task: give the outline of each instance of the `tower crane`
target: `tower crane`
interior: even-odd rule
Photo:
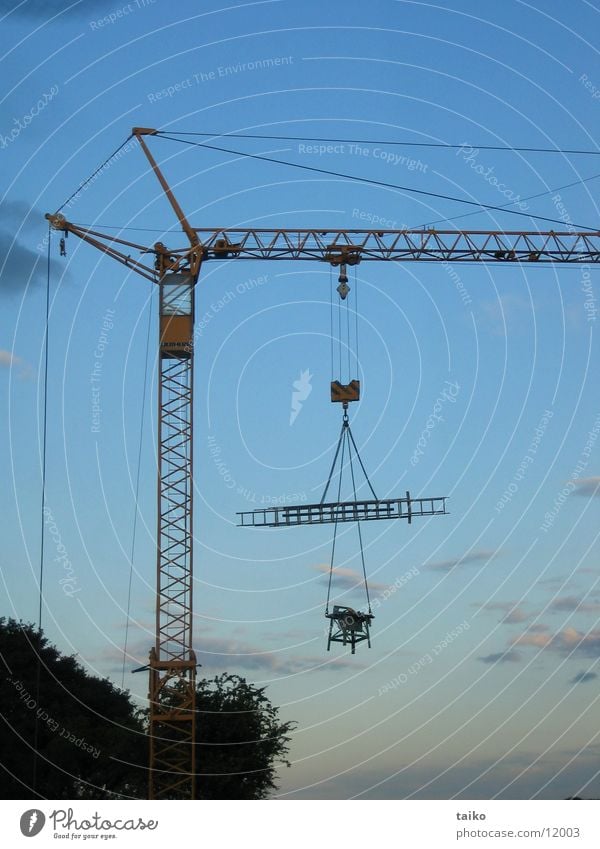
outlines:
[[[589,232],[450,230],[423,229],[409,230],[201,228],[191,226],[145,141],[159,131],[137,127],[132,130],[167,198],[189,243],[180,248],[158,242],[151,247],[112,236],[69,221],[59,213],[45,215],[54,230],[74,235],[159,287],[158,485],[156,608],[156,635],[149,659],[149,799],[192,799],[196,797],[195,738],[195,681],[197,665],[192,643],[193,578],[193,370],[195,349],[194,320],[194,295],[203,262],[214,260],[322,261],[340,269],[341,280],[349,267],[364,261],[486,263],[600,264],[600,231]]]

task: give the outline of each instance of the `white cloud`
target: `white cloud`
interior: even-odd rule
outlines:
[[[543,648],[562,653],[575,652],[589,656],[596,657],[600,656],[600,629],[593,630],[586,633],[581,632],[574,628],[569,627],[553,635],[527,632],[511,641],[512,646],[532,646],[538,648]]]
[[[0,349],[0,366],[10,368],[21,363],[20,358],[10,352],[6,350]]]

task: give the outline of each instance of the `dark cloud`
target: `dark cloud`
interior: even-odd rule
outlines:
[[[565,612],[570,612],[574,611],[581,612],[596,612],[600,611],[600,603],[595,603],[583,602],[580,598],[573,596],[565,596],[554,600],[550,605],[550,609],[554,611]]]
[[[204,636],[201,646],[196,652],[198,660],[206,670],[223,671],[240,669],[266,672],[275,676],[289,675],[309,671],[337,671],[348,668],[356,670],[363,667],[354,661],[343,658],[325,658],[321,656],[295,656],[286,651],[266,651],[238,641],[225,638]]]
[[[550,630],[549,626],[542,623],[537,623],[529,625],[528,631],[532,633],[542,633],[546,632]]]
[[[505,602],[491,602],[478,605],[488,611],[497,611],[504,612],[505,616],[500,621],[505,624],[509,624],[522,623],[531,617],[532,613],[526,613],[519,605],[517,601],[509,601]]]
[[[502,620],[503,623],[508,624],[522,623],[528,620],[531,614],[528,614],[520,608],[516,607],[509,612]]]
[[[426,564],[426,568],[438,571],[449,571],[457,566],[466,565],[471,563],[484,562],[492,559],[498,552],[494,550],[489,550],[481,549],[470,552],[459,557],[440,561],[436,561]]]
[[[23,201],[11,201],[0,204],[0,294],[13,294],[21,292],[31,285],[45,284],[47,272],[47,240],[48,226],[41,212]],[[61,273],[64,267],[54,259],[51,259],[51,273]]]
[[[196,649],[196,656],[201,668],[198,674],[202,677],[209,677],[220,672],[253,672],[264,678],[272,679],[307,672],[322,671],[329,673],[345,670],[358,671],[365,668],[363,664],[353,658],[323,654],[313,655],[293,654],[287,647],[276,651],[256,647],[241,640],[209,635],[206,631],[198,640],[199,645]],[[120,677],[123,657],[122,649],[116,646],[107,646],[87,660],[102,668],[103,674],[107,674],[117,681]],[[137,638],[130,638],[126,668],[141,667],[147,663],[148,647],[152,641],[149,635]]]
[[[333,580],[336,588],[351,589],[362,589],[364,585],[364,578],[362,574],[350,568],[342,567],[333,567]],[[313,567],[316,571],[323,573],[323,583],[328,583],[329,578],[330,564],[318,564]],[[369,580],[368,585],[372,591],[389,589],[389,585],[387,584]]]
[[[573,494],[588,497],[600,497],[600,476],[596,476],[594,477],[586,478],[573,481],[572,482],[575,486]]]
[[[520,662],[521,656],[519,652],[513,649],[511,649],[503,652],[490,654],[486,656],[482,656],[477,659],[487,664],[492,664],[508,662]]]
[[[574,677],[569,683],[573,684],[584,683],[591,681],[599,677],[597,674],[592,672],[578,672]]]

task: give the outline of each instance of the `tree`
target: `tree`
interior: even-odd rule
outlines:
[[[148,768],[147,711],[136,708],[128,693],[119,690],[108,680],[89,675],[72,656],[62,655],[35,626],[0,617],[0,798],[9,799],[36,797],[55,799],[146,798]],[[279,764],[287,765],[288,742],[295,723],[279,721],[278,713],[265,694],[265,688],[257,688],[238,675],[223,674],[212,679],[197,682],[197,797],[204,799],[264,799],[276,788],[276,771]]]
[[[265,799],[276,787],[276,772],[278,763],[290,767],[287,757],[290,734],[296,724],[292,722],[280,722],[277,707],[273,706],[265,694],[265,688],[257,688],[238,675],[222,674],[211,680],[201,680],[197,685],[196,705],[197,713],[196,731],[197,749],[196,755],[197,783],[197,797],[203,799]]]
[[[145,797],[147,784],[147,741],[143,717],[128,696],[107,680],[89,675],[73,657],[62,655],[34,626],[0,618],[0,794],[3,799],[37,797],[55,799]],[[33,789],[34,768],[36,772],[36,790]],[[38,757],[34,758],[36,741]]]

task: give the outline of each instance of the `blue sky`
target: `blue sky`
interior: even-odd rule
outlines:
[[[319,501],[340,427],[340,409],[330,403],[329,294],[338,277],[320,262],[206,262],[196,295],[197,315],[205,319],[197,349],[195,397],[195,643],[205,674],[234,671],[267,688],[285,718],[299,722],[279,792],[287,798],[555,798],[600,795],[597,724],[600,644],[598,535],[600,402],[597,393],[599,280],[594,268],[362,263],[348,276],[359,310],[361,402],[350,410],[354,434],[378,496],[448,495],[449,516],[362,526],[375,609],[371,649],[325,651],[325,607],[332,526],[257,532],[235,528],[235,512],[274,503]],[[242,133],[374,140],[368,145],[337,144],[323,153],[300,141],[228,139],[222,146],[391,184],[376,186],[156,139],[149,141],[191,222],[197,227],[419,227],[545,230],[526,213],[597,228],[598,156],[490,151],[483,145],[596,150],[600,110],[597,10],[590,3],[458,2],[293,3],[287,0],[237,4],[141,2],[37,3],[0,2],[5,38],[0,144],[1,170],[0,371],[3,540],[0,614],[36,621],[40,530],[40,413],[46,269],[46,212],[56,210],[138,125],[183,132]],[[128,670],[144,662],[154,637],[156,300],[149,283],[70,237],[64,259],[52,239],[44,628],[59,647],[120,684],[139,452],[140,488],[125,685],[142,700],[148,683]],[[133,144],[69,204],[67,217],[141,244],[183,245],[173,216],[140,150]],[[336,599],[361,607],[356,529],[348,524],[340,533]],[[497,206],[517,201],[523,217],[412,193],[397,185]],[[308,370],[312,389],[291,425],[293,385]],[[467,144],[463,150],[386,146],[386,140]],[[92,397],[91,375],[99,359],[98,396]]]

